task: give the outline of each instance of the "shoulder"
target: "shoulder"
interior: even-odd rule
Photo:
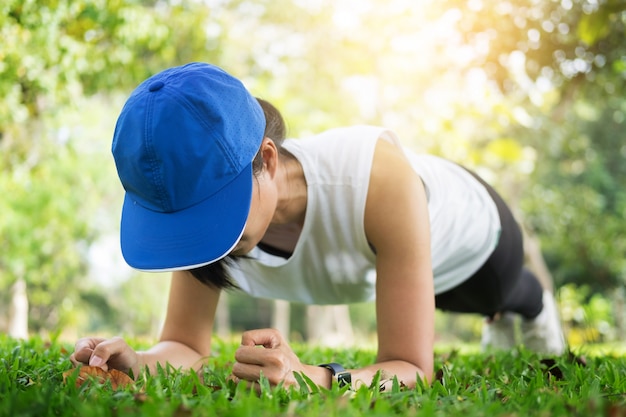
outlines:
[[[339,127],[331,129],[315,134],[305,135],[297,139],[287,139],[285,143],[287,147],[293,146],[304,145],[311,146],[315,144],[326,143],[335,143],[339,146],[349,146],[350,142],[362,143],[369,141],[376,141],[379,137],[393,138],[392,141],[396,141],[397,139],[394,133],[388,129],[379,126],[365,125],[356,125],[352,126]]]
[[[305,170],[320,171],[327,172],[331,175],[354,177],[353,173],[358,175],[358,180],[362,182],[362,175],[368,175],[371,167],[378,140],[386,135],[396,136],[383,127],[361,125],[357,126],[342,127],[331,129],[312,136],[307,136],[297,139],[289,139],[284,142],[284,149],[295,157],[302,165]]]
[[[404,187],[411,187],[407,191],[415,190],[413,189],[415,182],[419,182],[419,177],[404,151],[398,144],[384,139],[379,139],[375,144],[370,181],[371,192],[374,193],[396,190],[402,192]]]
[[[419,220],[419,228],[423,227],[423,220],[427,218],[427,211],[425,210],[426,194],[422,181],[401,147],[386,140],[377,140],[375,148],[369,182],[365,216],[365,224],[369,239],[376,240],[386,236],[395,239],[398,233],[410,231],[410,223]],[[418,218],[425,215],[424,219]]]
[[[400,143],[395,133],[384,127],[368,125],[357,125],[353,126],[340,127],[327,130],[317,134],[303,137],[298,139],[288,139],[285,143],[285,148],[289,151],[295,153],[314,153],[318,151],[323,154],[330,155],[335,155],[339,154],[342,157],[347,157],[359,155],[373,155],[377,142],[381,139],[401,149]]]

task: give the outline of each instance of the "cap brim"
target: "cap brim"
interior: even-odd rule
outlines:
[[[252,191],[252,164],[250,164],[230,183],[212,196],[196,205],[183,210],[169,213],[158,212],[146,209],[131,198],[127,192],[123,204],[120,235],[122,253],[126,262],[135,269],[154,272],[190,269],[217,261],[231,252],[241,238],[249,213]]]

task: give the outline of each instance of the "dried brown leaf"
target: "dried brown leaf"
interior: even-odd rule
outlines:
[[[112,369],[109,373],[109,377],[113,387],[113,389],[124,388],[128,387],[133,386],[134,382],[132,378],[131,378],[125,373],[116,369]]]
[[[109,380],[112,389],[116,390],[131,386],[135,383],[126,373],[113,369],[109,372],[105,371],[101,368],[92,366],[81,366],[78,370],[78,374],[75,383],[77,388],[86,383],[94,382],[100,385],[106,384]],[[63,380],[66,384],[69,378],[76,373],[76,368],[63,372]]]

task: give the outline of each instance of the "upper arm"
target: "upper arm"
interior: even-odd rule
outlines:
[[[401,360],[417,365],[427,376],[432,375],[434,332],[434,294],[430,247],[430,235],[429,218],[426,195],[423,184],[400,149],[385,140],[379,140],[375,151],[365,212],[365,230],[369,241],[376,249],[376,270],[377,274],[376,299],[378,338],[378,361]]]
[[[181,342],[204,356],[210,355],[211,337],[216,309],[219,298],[219,291],[200,282],[187,271],[172,272],[171,284],[166,318],[160,340]]]

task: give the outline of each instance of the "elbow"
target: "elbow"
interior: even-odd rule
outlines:
[[[413,388],[421,382],[424,386],[429,386],[433,382],[434,378],[434,368],[432,362],[428,364],[413,364],[416,369],[415,377],[410,382],[410,384],[406,384],[409,388]]]
[[[430,385],[435,378],[434,373],[434,362],[432,357],[428,358],[422,358],[422,360],[392,359],[391,358],[385,359],[379,358],[378,363],[387,362],[390,366],[386,369],[389,371],[394,370],[394,373],[398,379],[403,384],[409,388],[413,388],[420,383],[424,385]],[[391,364],[395,362],[392,366]]]

